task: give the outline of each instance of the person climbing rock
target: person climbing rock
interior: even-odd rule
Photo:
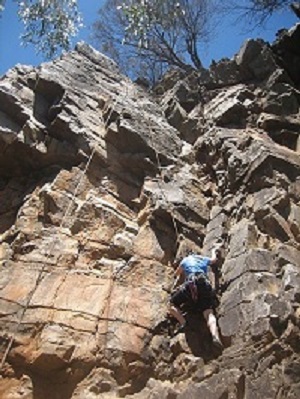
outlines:
[[[221,244],[218,244],[213,247],[211,257],[207,257],[195,254],[192,254],[184,257],[175,271],[175,279],[172,291],[177,287],[180,281],[184,280],[183,284],[171,295],[169,307],[169,313],[179,321],[180,325],[176,333],[184,331],[186,325],[186,321],[182,313],[181,308],[186,305],[191,308],[197,309],[202,312],[212,336],[212,340],[214,345],[221,349],[223,348],[218,331],[217,322],[214,312],[215,295],[211,284],[208,278],[208,273],[210,266],[216,264]]]

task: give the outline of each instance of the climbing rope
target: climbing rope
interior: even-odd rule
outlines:
[[[113,269],[113,265],[111,265],[110,270],[110,275],[109,282],[110,280],[108,291],[105,302],[106,304],[103,309],[102,313],[99,317],[99,321],[101,318],[105,320],[105,331],[106,333],[104,337],[104,344],[103,346],[105,351],[107,348],[107,341],[109,319],[110,310],[111,304],[112,294],[114,287],[114,282],[116,278],[116,276]],[[126,92],[126,97],[128,100],[129,88],[132,82],[127,78],[125,78],[126,83],[126,87],[125,94]]]
[[[22,311],[14,332],[13,332],[6,348],[0,364],[0,373],[6,361],[14,341],[15,337],[18,332],[26,312],[37,289],[43,278],[43,274],[47,266],[47,261],[50,257],[55,247],[56,242],[57,241],[53,240],[43,265],[40,270],[34,286],[28,296],[25,304]],[[60,236],[61,230],[71,211],[73,203],[74,203],[81,184],[91,163],[97,148],[95,144],[91,153],[88,159],[85,167],[80,176],[77,186],[76,186],[68,206],[64,214],[58,229],[59,234],[58,239]],[[104,125],[104,128],[107,129],[107,123],[109,123],[110,118],[119,101],[117,96],[110,110],[107,115],[106,122],[101,114],[101,119]],[[60,286],[61,286],[66,279],[70,270],[68,269]],[[34,89],[36,89],[39,78],[39,76],[35,85]],[[111,296],[111,293],[108,295]]]
[[[154,133],[151,128],[150,123],[150,118],[145,116],[145,112],[146,111],[142,110],[142,114],[147,122],[147,128],[148,128],[151,145],[152,148],[155,154],[156,161],[157,165],[157,168],[159,172],[159,179],[157,179],[157,184],[161,193],[161,196],[165,201],[170,211],[170,214],[176,237],[176,246],[178,246],[180,239],[179,229],[174,214],[174,209],[173,204],[169,200],[166,195],[164,190],[163,187],[164,180],[162,172],[163,168],[160,161],[158,152],[157,151],[155,147],[154,140]]]
[[[172,205],[166,196],[162,186],[163,181],[162,170],[162,166],[160,161],[159,156],[154,144],[153,134],[150,127],[150,123],[146,123],[150,134],[149,136],[151,141],[151,145],[153,150],[155,154],[157,164],[157,168],[159,172],[161,183],[158,179],[158,186],[161,192],[162,197],[165,199],[166,203]],[[111,274],[110,283],[107,296],[106,305],[103,310],[101,317],[106,320],[106,325],[105,330],[107,334],[108,331],[108,327],[110,310],[112,294],[114,287],[115,276],[111,267]],[[177,246],[180,238],[177,224],[174,216],[172,210],[171,206],[171,217],[173,224],[176,236],[176,244]],[[134,93],[136,92],[136,88],[129,79],[126,79],[127,83],[126,89],[128,95],[129,87],[132,87]],[[107,347],[107,335],[106,333],[104,344],[104,351]],[[142,110],[142,114],[145,121],[149,120],[145,116],[145,112],[146,111]],[[126,304],[125,306],[125,314],[126,312]]]
[[[23,320],[25,314],[30,304],[34,294],[43,278],[43,274],[47,266],[47,261],[51,256],[53,251],[56,244],[56,240],[53,240],[49,250],[42,268],[41,269],[36,280],[36,282],[32,290],[28,295],[27,300],[23,309],[15,330],[10,339],[0,364],[0,371],[1,371],[9,353],[13,343],[16,335]],[[82,173],[78,183],[71,199],[59,226],[59,235],[62,228],[68,213],[70,210],[74,202],[81,183],[91,162],[95,152],[95,146],[89,157],[85,168]]]
[[[51,256],[56,244],[56,240],[53,240],[45,259],[44,263],[38,274],[35,284],[28,296],[15,329],[9,341],[1,361],[0,370],[1,371],[6,361],[14,341],[26,312],[37,289],[43,278],[43,275],[48,264],[47,261]],[[165,194],[163,187],[163,182],[162,167],[157,150],[156,149],[154,143],[153,133],[150,126],[150,123],[147,124],[150,135],[151,145],[155,155],[160,178],[157,182],[162,196],[167,204],[169,204],[171,218],[176,236],[176,244],[178,244],[180,238],[179,231],[175,217],[173,213],[173,206]],[[58,240],[66,220],[69,218],[72,211],[72,207],[78,193],[81,184],[91,163],[97,148],[95,144],[83,170],[67,207],[58,228]],[[106,122],[101,114],[101,118],[105,129],[107,129],[107,124],[108,124],[116,106],[123,96],[128,96],[128,89],[132,84],[128,78],[125,94],[122,96],[117,96],[106,117]],[[107,302],[103,311],[106,315],[107,322],[108,324],[108,317],[110,309],[111,299],[114,283],[114,274],[111,267],[111,272],[110,283],[107,296]],[[72,269],[67,269],[64,278],[58,288],[59,289]],[[145,112],[143,109],[142,113],[145,118]]]
[[[162,166],[159,157],[159,155],[154,146],[153,133],[151,129],[149,124],[148,126],[150,134],[151,142],[152,147],[155,153],[158,168],[159,172],[160,179],[156,180],[159,188],[161,192],[161,194],[167,204],[169,204],[170,212],[170,214],[172,221],[176,237],[176,244],[178,245],[180,238],[179,231],[175,217],[173,211],[174,213],[173,205],[168,199],[163,189],[162,184],[164,183],[164,179],[162,173]]]

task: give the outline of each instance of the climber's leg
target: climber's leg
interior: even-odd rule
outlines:
[[[186,321],[181,311],[176,307],[170,303],[168,308],[169,314],[170,314],[175,318],[176,318],[180,325],[184,325]]]
[[[168,310],[169,310],[169,314],[175,318],[180,324],[179,330],[177,332],[181,331],[185,328],[186,324],[186,321],[180,309],[182,305],[186,303],[188,299],[187,290],[188,289],[184,286],[174,292],[171,296],[169,305]]]
[[[223,347],[220,338],[217,325],[217,321],[212,309],[205,309],[203,313],[205,319],[208,327],[212,336],[213,342],[216,346]]]

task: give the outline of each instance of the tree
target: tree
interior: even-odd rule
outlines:
[[[202,68],[202,64],[198,53],[199,43],[207,39],[210,29],[209,23],[215,1],[211,0],[131,0],[124,1],[115,0],[107,0],[105,4],[100,10],[100,14],[95,26],[95,37],[100,50],[106,53],[127,69],[134,58],[136,75],[144,74],[150,64],[155,78],[169,66],[175,67],[185,70]]]
[[[273,13],[289,6],[291,2],[288,0],[250,0],[248,8],[250,12],[254,14],[263,21],[264,20],[273,14]]]
[[[48,58],[56,56],[60,49],[68,50],[71,45],[71,38],[77,35],[78,31],[82,25],[82,18],[78,11],[77,0],[15,0],[18,6],[18,15],[20,19],[24,24],[24,33],[21,37],[23,45],[34,44],[37,53],[42,53]],[[2,11],[5,5],[5,0],[0,0],[0,11]]]
[[[125,72],[131,71],[131,77],[145,76],[152,82],[156,81],[168,67],[172,66],[185,70],[202,68],[202,63],[199,54],[199,45],[208,39],[212,28],[211,21],[220,11],[220,5],[231,4],[231,10],[243,10],[245,16],[261,24],[274,12],[290,5],[290,0],[122,0],[106,0],[99,12],[98,20],[95,25],[95,35],[98,47],[104,52],[117,61]],[[77,0],[14,0],[18,6],[18,14],[20,19],[25,24],[24,33],[21,37],[24,45],[33,44],[38,53],[43,53],[47,58],[51,58],[59,53],[61,49],[68,50],[71,46],[71,38],[76,36],[82,24],[82,17],[78,10]],[[4,8],[5,0],[0,0],[0,13]],[[296,12],[300,12],[299,3],[296,3]]]
[[[250,22],[249,24],[264,25],[269,18],[275,13],[284,9],[291,7],[291,0],[246,0],[242,1],[234,0],[225,0],[224,5],[225,12],[228,12],[229,10],[234,11],[239,13],[241,17]]]

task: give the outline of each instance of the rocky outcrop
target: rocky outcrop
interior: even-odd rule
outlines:
[[[156,98],[120,74],[113,62],[83,43],[54,62],[35,68],[17,66],[0,80],[0,194],[1,198],[0,245],[0,277],[1,355],[6,357],[1,372],[0,398],[92,399],[97,398],[199,398],[298,398],[300,393],[299,368],[300,199],[299,116],[299,86],[292,73],[278,58],[278,52],[262,41],[249,41],[233,60],[223,60],[206,71],[187,75],[170,73],[156,89]],[[185,334],[174,335],[174,322],[167,318],[168,289],[173,281],[173,261],[189,249],[209,254],[214,243],[221,238],[224,243],[219,268],[219,305],[216,311],[225,348],[222,354],[215,350],[201,314],[188,314],[189,326]],[[286,35],[292,38],[299,26]],[[11,341],[12,346],[6,356],[5,351]]]
[[[161,98],[162,107],[170,124],[178,129],[183,139],[193,144],[199,135],[203,133],[203,127],[211,124],[223,127],[236,127],[243,128],[247,126],[261,129],[271,136],[274,141],[281,145],[285,145],[294,150],[299,151],[299,129],[298,125],[299,117],[299,47],[300,23],[288,31],[281,31],[276,41],[272,46],[261,40],[249,40],[244,43],[239,52],[232,60],[224,59],[217,63],[213,62],[209,69],[191,73],[184,77],[174,72],[168,75],[166,80],[158,83],[155,91]],[[264,124],[263,120],[271,121]],[[289,118],[293,121],[291,124]]]
[[[291,78],[299,89],[300,82],[299,71],[298,67],[300,59],[299,43],[300,35],[299,22],[296,26],[289,30],[283,30],[278,33],[278,38],[273,45],[273,49],[279,58],[280,62],[283,66]]]

